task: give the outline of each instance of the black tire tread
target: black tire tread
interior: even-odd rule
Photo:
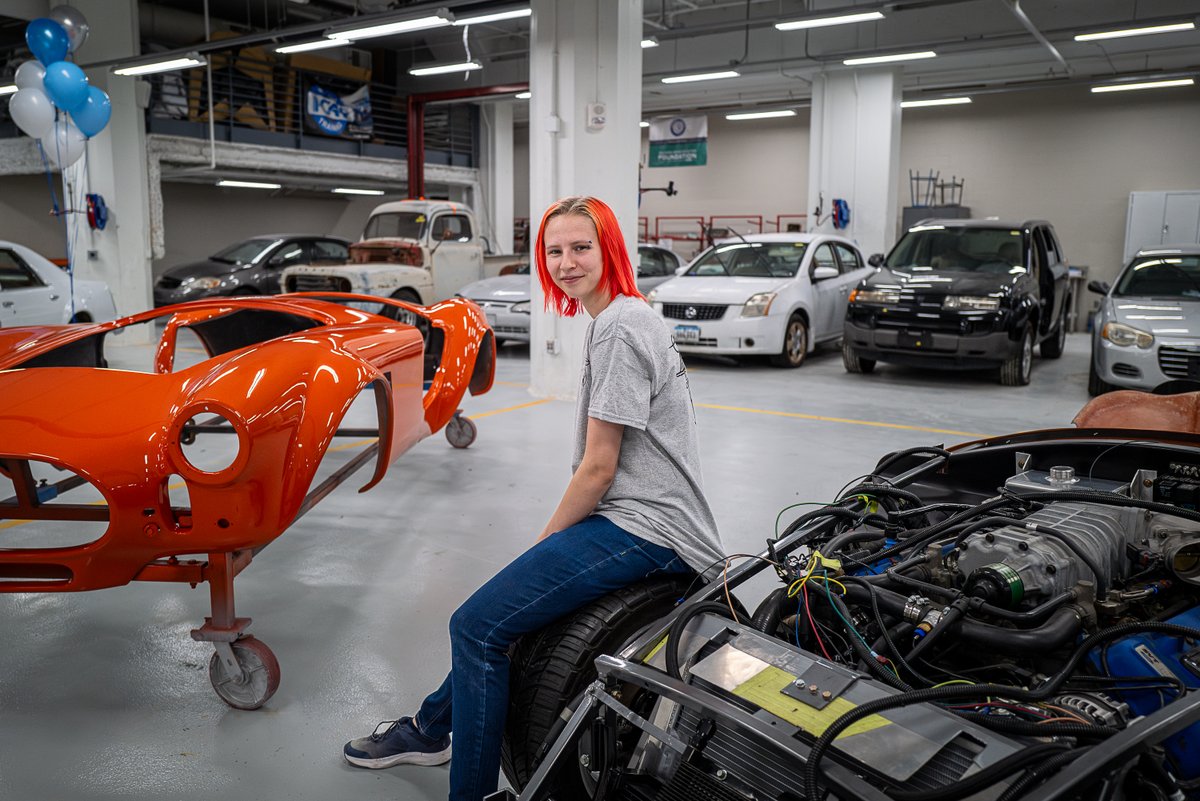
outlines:
[[[860,357],[849,343],[843,340],[841,348],[843,365],[847,373],[856,374],[869,374],[874,371],[876,364],[876,360]]]

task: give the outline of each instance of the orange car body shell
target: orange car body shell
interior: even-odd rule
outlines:
[[[137,578],[144,568],[174,556],[231,552],[261,547],[280,535],[294,521],[342,419],[360,392],[374,385],[379,421],[379,445],[374,475],[363,491],[379,481],[392,461],[418,441],[443,427],[454,415],[465,392],[486,393],[491,384],[495,347],[483,314],[471,303],[456,299],[425,308],[389,301],[421,316],[444,336],[440,362],[424,394],[425,348],[421,331],[391,319],[300,294],[265,298],[203,300],[159,309],[103,324],[0,329],[0,469],[33,459],[71,470],[99,490],[108,508],[108,528],[88,544],[63,548],[14,548],[0,550],[0,591],[79,591],[122,585]],[[305,327],[213,355],[199,363],[173,371],[176,330],[267,311]],[[168,318],[151,374],[70,364],[82,353],[99,353],[101,338],[113,331],[164,316]],[[232,424],[239,442],[231,465],[211,473],[196,467],[183,455],[180,439],[188,419],[218,413]],[[168,482],[185,480],[192,509],[184,515],[170,506]],[[21,517],[13,513],[0,509],[0,518]],[[38,507],[53,519],[52,505]]]

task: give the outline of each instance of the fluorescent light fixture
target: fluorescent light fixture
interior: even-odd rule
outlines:
[[[725,115],[725,119],[730,120],[747,120],[771,118],[790,117],[796,116],[796,112],[791,109],[781,110],[755,112],[737,113]]]
[[[525,91],[515,94],[514,97],[516,99],[527,100],[531,99],[531,91]]]
[[[642,128],[646,128],[650,127],[650,123],[647,121],[640,121],[639,123],[639,127]]]
[[[204,66],[208,60],[196,54],[190,54],[186,56],[163,61],[153,62],[132,66],[113,68],[113,74],[125,76],[137,76],[176,70],[184,68]]]
[[[691,74],[674,76],[663,78],[660,81],[665,84],[670,84],[692,82],[730,78],[740,76],[739,72],[730,70],[718,72]]]
[[[937,54],[933,51],[922,51],[916,52],[848,59],[844,60],[843,64],[847,66],[851,66],[898,62],[934,58]]]
[[[532,12],[531,8],[524,8],[485,14],[468,18],[456,18],[453,24],[456,26],[463,26],[475,24],[480,24],[497,21],[527,17],[531,16]]]
[[[12,94],[16,93],[19,89],[18,85],[13,84],[9,84],[0,86],[0,96]]]
[[[1194,79],[1189,78],[1185,79],[1178,79],[1147,82],[1104,85],[1091,87],[1091,93],[1097,93],[1127,91],[1158,88],[1189,86],[1194,85]]]
[[[280,189],[282,185],[277,183],[259,182],[232,180],[219,180],[216,185],[222,187],[248,188],[259,189]]]
[[[417,76],[433,75],[477,70],[482,68],[482,64],[476,61],[469,61],[460,63],[439,65],[417,68],[411,68],[407,71],[410,75]]]
[[[280,46],[275,48],[275,52],[280,53],[292,53],[346,46],[349,40],[341,39],[327,39],[319,40]]]
[[[641,46],[643,49],[655,47],[659,46],[659,42],[655,36],[651,36],[641,40]]]
[[[797,20],[778,23],[774,26],[777,30],[786,31],[855,23],[883,19],[884,15],[878,11]]]
[[[381,196],[385,194],[384,190],[374,189],[368,189],[343,187],[331,189],[332,193],[352,195]]]
[[[1195,22],[1183,22],[1177,23],[1135,28],[1074,35],[1074,41],[1081,42],[1129,37],[1145,35],[1191,30],[1195,29]]]
[[[377,25],[331,32],[327,34],[329,38],[351,41],[360,39],[371,38],[440,27],[451,25],[453,21],[453,16],[434,15],[430,16]]]
[[[968,104],[972,103],[971,97],[949,97],[936,99],[903,101],[901,103],[901,108],[911,108]]]

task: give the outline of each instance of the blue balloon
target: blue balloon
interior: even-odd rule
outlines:
[[[111,101],[107,94],[96,86],[89,86],[87,96],[84,104],[70,114],[79,130],[89,139],[102,131],[109,121],[111,114]]]
[[[45,65],[64,60],[69,49],[70,41],[67,32],[59,23],[52,19],[43,17],[32,20],[27,26],[25,34],[26,42],[33,55]]]
[[[88,79],[82,70],[72,62],[59,61],[47,65],[43,81],[46,93],[57,107],[68,112],[73,113],[85,103],[88,97]]]

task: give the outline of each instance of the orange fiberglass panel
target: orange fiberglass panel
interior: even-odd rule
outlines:
[[[390,463],[420,440],[452,423],[474,426],[456,415],[464,393],[480,394],[490,389],[495,357],[494,340],[480,309],[458,298],[428,308],[366,296],[305,294],[260,298],[202,300],[158,309],[107,323],[0,329],[0,475],[12,482],[14,497],[0,500],[0,520],[50,520],[107,525],[100,537],[67,546],[6,548],[0,531],[0,592],[82,591],[122,585],[134,580],[210,582],[214,615],[193,637],[218,643],[210,673],[220,695],[235,706],[257,707],[270,696],[226,694],[217,679],[237,690],[242,658],[266,662],[261,644],[243,633],[250,620],[233,615],[232,578],[263,548],[334,487],[374,456],[375,470],[364,491],[382,479]],[[165,321],[150,372],[107,369],[103,350],[106,336],[161,318]],[[318,466],[336,436],[361,436],[377,434],[378,440],[314,490]],[[196,464],[186,451],[197,435],[231,434],[235,445],[220,465]],[[353,401],[372,388],[379,422],[376,429],[339,429]],[[198,364],[176,367],[178,331],[193,331],[208,354]],[[100,504],[69,504],[66,493],[88,483],[104,498]],[[33,467],[45,462],[71,476],[52,485],[34,479]],[[173,507],[168,484],[182,477],[191,506]],[[381,308],[378,315],[329,301],[333,298]]]

